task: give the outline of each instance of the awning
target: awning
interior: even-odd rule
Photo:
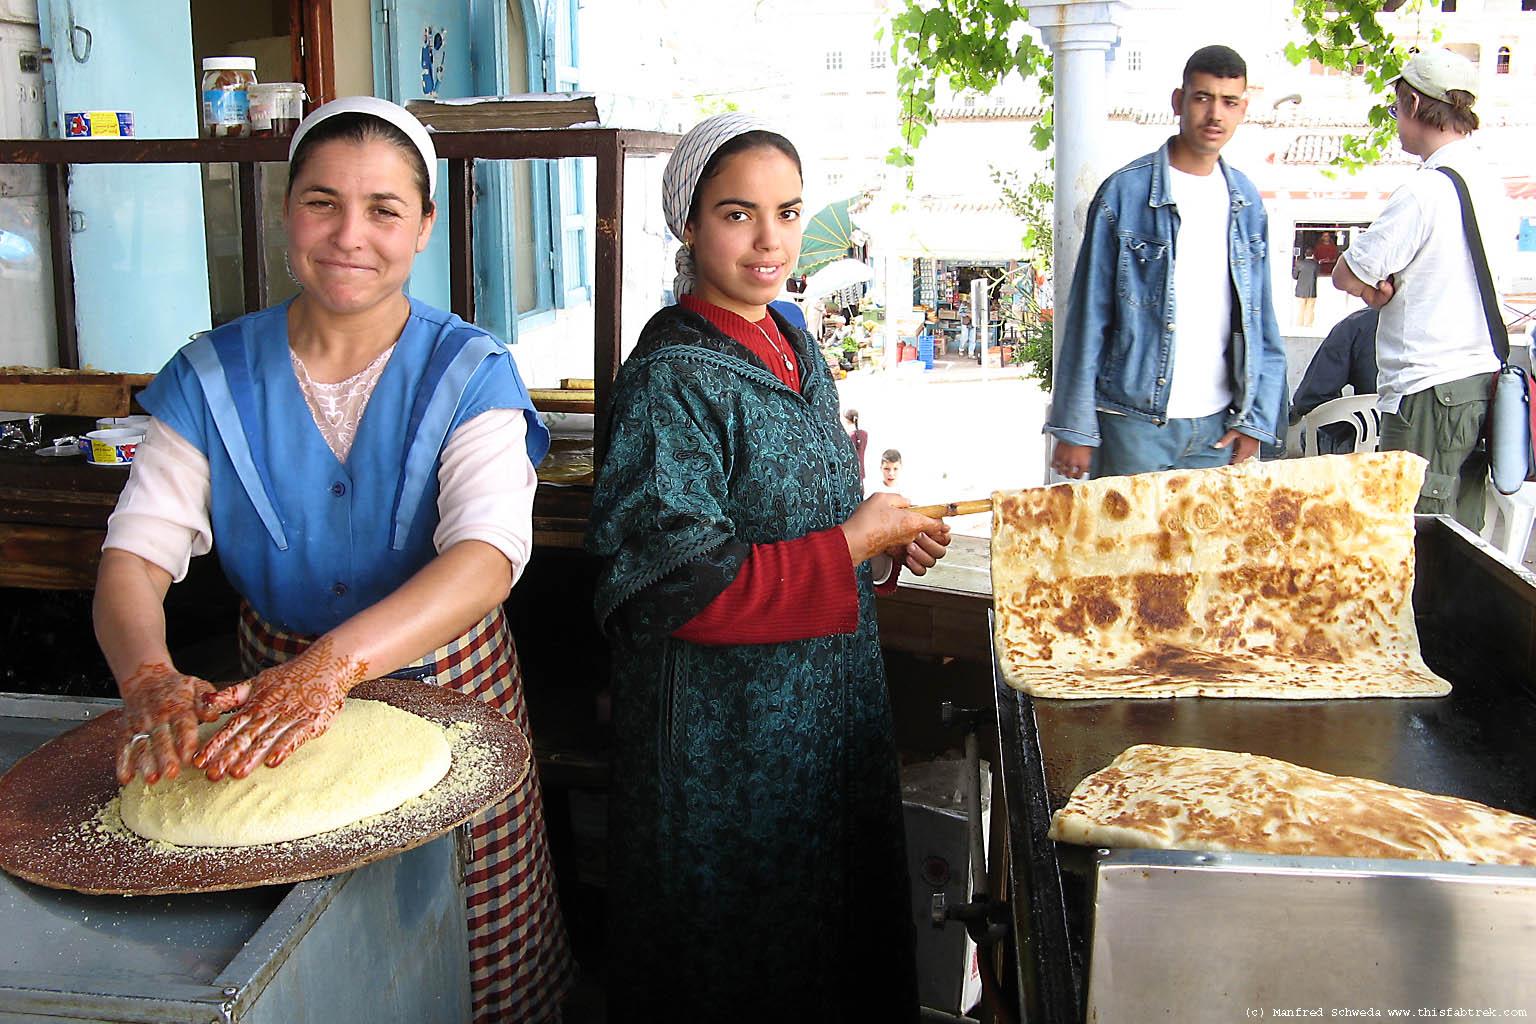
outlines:
[[[1023,242],[1024,224],[999,201],[971,201],[941,197],[917,197],[906,199],[903,208],[881,210],[890,203],[877,197],[867,208],[853,214],[854,221],[870,235],[872,251],[907,258],[921,257],[951,260],[1023,260],[1031,254]]]

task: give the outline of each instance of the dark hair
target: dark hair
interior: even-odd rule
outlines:
[[[1414,94],[1418,100],[1411,115],[1417,121],[1440,131],[1450,130],[1463,134],[1468,134],[1478,129],[1480,122],[1478,116],[1472,109],[1475,99],[1474,95],[1462,90],[1448,90],[1447,101],[1438,100],[1416,89],[1405,80],[1397,82],[1400,105],[1400,116],[1404,113],[1401,108],[1407,94]]]
[[[903,459],[898,449],[890,448],[883,451],[881,458],[881,462],[887,462],[900,463]]]
[[[733,137],[714,152],[704,166],[696,184],[685,223],[692,223],[697,215],[698,198],[704,182],[717,175],[726,159],[739,153],[761,148],[773,148],[790,159],[803,179],[803,169],[798,151],[788,139],[776,133],[763,130],[755,130]]]
[[[1233,49],[1224,45],[1215,44],[1203,47],[1194,52],[1187,61],[1183,71],[1182,83],[1186,88],[1193,73],[1203,73],[1225,79],[1247,78],[1247,66],[1243,58]]]
[[[407,135],[397,127],[373,115],[359,112],[348,112],[326,118],[305,134],[290,160],[288,185],[285,197],[291,194],[293,185],[316,147],[323,143],[338,140],[361,144],[371,141],[380,141],[392,145],[399,150],[410,168],[420,194],[423,216],[433,213],[434,202],[428,186],[427,168],[421,153]]]
[[[856,409],[849,408],[843,412],[843,418],[848,420],[856,429],[858,425],[859,415]]]

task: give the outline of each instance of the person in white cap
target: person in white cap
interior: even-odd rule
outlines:
[[[1424,161],[1419,171],[1394,192],[1379,217],[1344,250],[1333,271],[1333,284],[1381,311],[1376,336],[1382,449],[1413,451],[1430,461],[1416,511],[1450,514],[1475,531],[1483,526],[1488,461],[1481,445],[1492,377],[1500,365],[1490,335],[1455,184],[1441,169],[1452,169],[1465,181],[1490,269],[1497,283],[1514,235],[1506,212],[1501,183],[1488,172],[1489,162],[1471,137],[1480,123],[1474,110],[1477,70],[1465,57],[1436,48],[1413,55],[1393,82],[1396,102],[1388,109],[1396,119],[1402,149]]]
[[[436,153],[425,127],[401,107],[370,96],[326,103],[305,119],[292,140],[284,212],[289,270],[301,289],[296,297],[208,332],[180,350],[140,397],[153,419],[108,528],[96,591],[95,630],[126,704],[117,776],[155,781],[200,768],[213,780],[277,768],[299,745],[326,731],[348,692],[361,681],[387,675],[436,682],[488,702],[528,729],[517,658],[501,605],[530,555],[535,467],[549,443],[507,346],[456,316],[410,299],[402,289],[433,228]],[[573,968],[555,895],[536,774],[531,769],[522,787],[473,823],[467,890],[472,1013],[476,1021],[541,1021],[556,1017]],[[170,584],[186,575],[190,559],[216,545],[222,569],[242,599],[238,637],[245,680],[221,690],[177,670],[167,645],[162,605]],[[231,721],[199,748],[196,727],[226,711]]]
[[[608,454],[598,474],[587,547],[604,560],[595,595],[599,623],[613,641],[614,758],[610,804],[609,1000],[623,1020],[916,1021],[914,945],[895,751],[874,607],[874,588],[897,561],[920,574],[944,553],[949,530],[892,493],[862,499],[854,453],[840,424],[836,385],[812,338],[769,308],[799,257],[803,203],[799,157],[789,141],[746,114],[707,118],[680,141],[663,174],[665,218],[679,240],[677,302],[651,318],[616,381]]]

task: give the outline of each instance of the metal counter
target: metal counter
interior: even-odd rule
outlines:
[[[84,895],[39,887],[0,873],[0,1024],[74,1021],[275,1024],[469,1020],[467,935],[462,888],[463,862],[453,833],[407,853],[346,874],[298,884],[210,894],[128,898]],[[117,702],[0,694],[0,770],[71,726],[116,706]]]
[[[1047,839],[1050,818],[1080,781],[1135,743],[1199,746],[1263,754],[1320,770],[1469,799],[1536,818],[1536,580],[1446,518],[1418,517],[1414,600],[1425,661],[1454,686],[1447,698],[1304,701],[1197,698],[1063,701],[1031,698],[1006,686],[994,664],[1022,1020],[1054,1023],[1148,1019],[1233,1021],[1258,1016],[1250,1008],[1357,1009],[1369,1007],[1523,1009],[1536,1018],[1536,870],[1487,866],[1134,850],[1096,851]]]

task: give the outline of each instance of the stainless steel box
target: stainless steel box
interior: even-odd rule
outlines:
[[[1494,1020],[1509,1013],[1536,1014],[1536,869],[1481,865],[1118,849],[1097,858],[1086,1020],[1107,1022],[1147,1020],[1154,1016],[1193,1024],[1265,1019],[1424,1019],[1443,1009],[1489,1011]]]

